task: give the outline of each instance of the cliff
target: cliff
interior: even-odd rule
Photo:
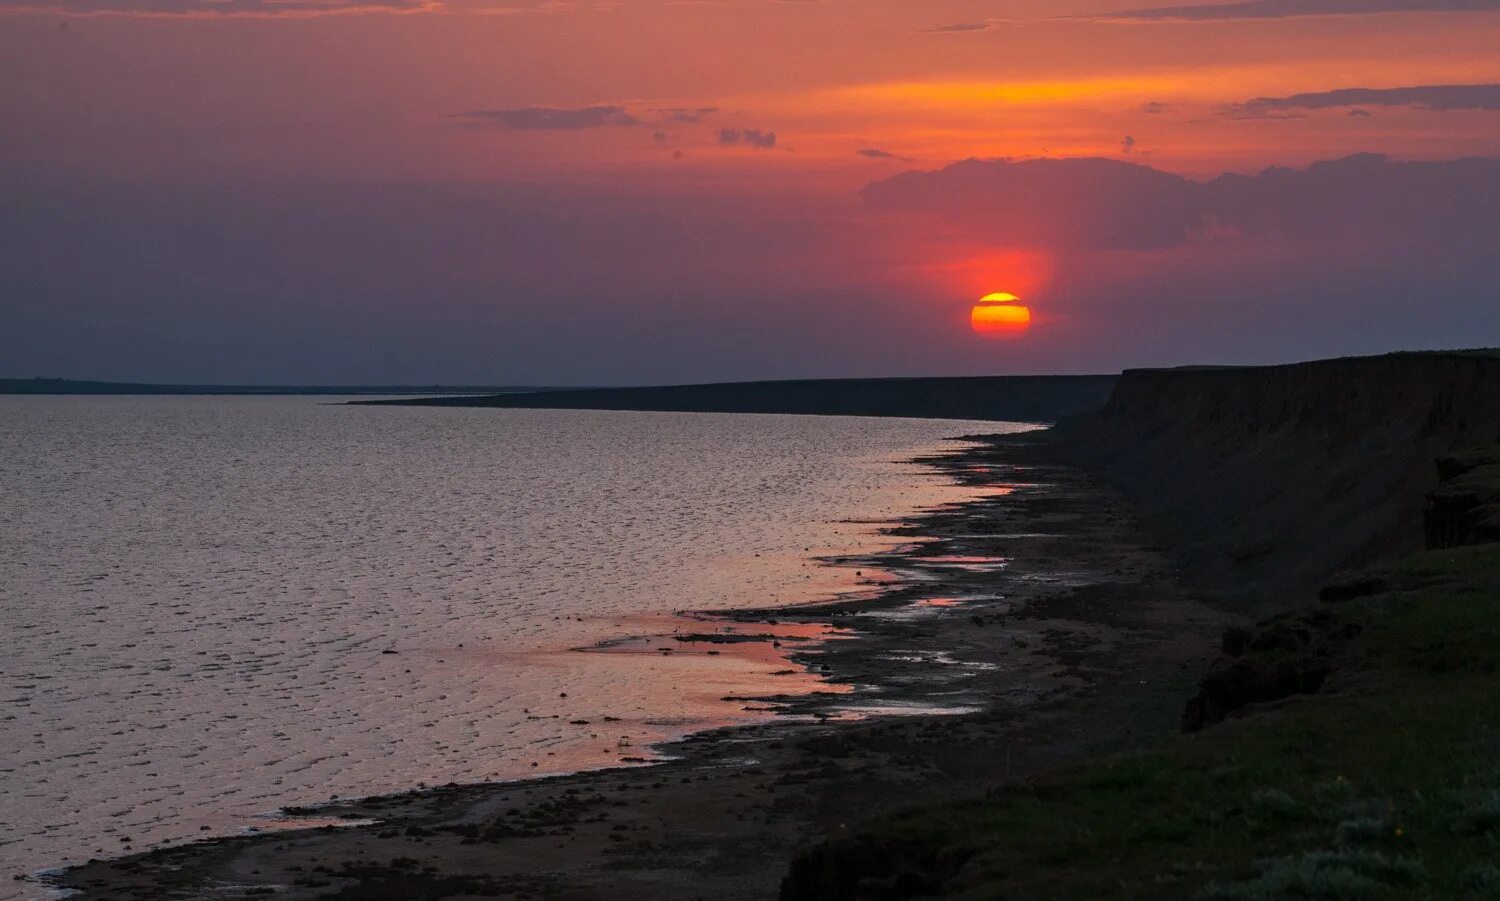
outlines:
[[[1171,550],[1188,584],[1232,603],[1256,609],[1281,609],[1311,600],[1320,584],[1336,572],[1419,550],[1446,514],[1429,512],[1429,497],[1439,486],[1438,458],[1500,440],[1500,354],[1477,351],[1392,355],[1257,368],[1197,368],[1127,371],[1102,411],[1067,422],[1054,433],[1060,453],[1117,484],[1145,513],[1148,525]],[[1462,480],[1446,490],[1448,510],[1463,508]]]
[[[1185,369],[1127,372],[1104,409],[1053,430],[1049,447],[1110,479],[1135,500],[1188,579],[1245,609],[1281,609],[1253,629],[1234,625],[1183,714],[1181,735],[1123,736],[1114,748],[1014,782],[996,754],[996,784],[979,797],[902,809],[840,830],[794,859],[782,884],[782,901],[1011,898],[1229,899],[1500,898],[1500,874],[1491,863],[1500,825],[1493,805],[1500,792],[1493,764],[1500,723],[1500,354],[1474,352],[1396,355],[1264,368]],[[1292,612],[1326,576],[1357,565],[1363,572],[1325,586],[1319,606]]]
[[[1116,375],[1088,376],[1024,376],[802,380],[551,391],[489,397],[429,398],[382,402],[434,406],[476,406],[518,408],[880,416],[1042,422],[1094,411],[1103,405],[1115,383]]]

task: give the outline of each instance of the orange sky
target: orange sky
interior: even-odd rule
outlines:
[[[608,180],[626,172],[650,179],[793,185],[837,192],[904,167],[937,165],[969,156],[1129,156],[1171,171],[1203,174],[1275,163],[1292,164],[1369,148],[1411,157],[1491,153],[1500,142],[1500,117],[1489,111],[1433,112],[1390,106],[1356,118],[1341,110],[1276,121],[1234,119],[1225,111],[1249,98],[1351,88],[1500,82],[1500,12],[1348,15],[1251,21],[1127,24],[1068,18],[1119,10],[1133,2],[981,2],[974,0],[825,0],[821,2],[621,0],[617,3],[518,3],[544,10],[502,12],[504,1],[456,0],[427,12],[278,17],[272,0],[239,0],[242,19],[202,12],[205,0],[58,0],[66,11],[113,9],[115,14],[71,17],[14,12],[0,18],[0,114],[26,132],[7,155],[40,165],[69,165],[104,173],[256,171],[374,178]],[[532,107],[582,108],[596,105],[622,106],[640,125],[569,130],[466,127],[452,113]],[[718,143],[722,128],[775,132],[774,150]],[[717,107],[697,123],[670,121],[660,109]],[[983,25],[985,30],[933,33],[930,28]]]
[[[1212,0],[1162,13],[1156,0],[0,0],[0,247],[0,354],[47,372],[76,353],[68,375],[109,356],[114,377],[327,380],[638,381],[746,376],[1085,370],[1213,359],[1254,360],[1473,341],[1472,298],[1491,290],[1490,210],[1443,200],[1495,197],[1490,171],[1452,164],[1436,173],[1355,163],[1306,175],[1310,202],[1276,178],[1196,189],[1214,176],[1377,153],[1401,162],[1500,156],[1500,0]],[[860,192],[908,171],[933,173],[966,158],[1015,161],[1103,159],[1193,178],[1190,185],[1113,168],[986,170],[974,176],[979,206],[940,173],[879,205]],[[972,303],[990,290],[1020,293],[1036,316],[1024,342],[968,344]]]

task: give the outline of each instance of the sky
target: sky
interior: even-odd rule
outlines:
[[[1089,372],[1196,363],[1270,363],[1337,355],[1500,343],[1500,0],[1264,0],[1170,5],[1148,0],[0,0],[0,375],[232,383],[646,384],[767,378]],[[1003,291],[1030,309],[1029,327],[997,331],[972,326],[975,301]]]

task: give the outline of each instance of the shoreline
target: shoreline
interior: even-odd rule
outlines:
[[[1138,525],[1117,494],[1050,460],[1045,441],[979,436],[976,443],[918,460],[978,494],[970,500],[910,515],[887,531],[914,541],[891,551],[842,562],[900,574],[869,597],[795,607],[715,612],[703,623],[826,625],[855,629],[855,638],[794,648],[786,656],[809,671],[856,686],[850,693],[733,698],[746,704],[773,705],[793,717],[700,732],[659,747],[665,761],[515,782],[451,786],[287,810],[300,815],[378,821],[373,825],[264,833],[216,839],[83,864],[44,880],[86,898],[152,898],[207,889],[226,896],[330,897],[446,897],[450,895],[655,898],[700,897],[707,877],[717,897],[771,897],[795,849],[860,818],[918,800],[971,795],[992,783],[1026,775],[1074,756],[1173,728],[1187,687],[1197,678],[1230,614],[1194,602],[1174,583],[1167,563],[1141,539]],[[949,712],[882,714],[941,697]],[[824,723],[852,709],[865,712],[862,719]]]

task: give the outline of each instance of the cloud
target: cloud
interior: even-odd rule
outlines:
[[[1095,159],[963,161],[933,172],[909,172],[866,186],[861,197],[869,207],[887,212],[922,216],[969,236],[1008,246],[1060,249],[1157,250],[1201,242],[1209,236],[1283,236],[1315,243],[1346,236],[1357,242],[1386,240],[1413,245],[1434,241],[1464,244],[1500,239],[1500,159],[1469,159],[1440,162],[1401,162],[1368,153],[1298,169],[1271,168],[1252,176],[1228,174],[1203,183],[1120,160]]]
[[[1125,154],[1130,154],[1133,152],[1137,142],[1135,138],[1130,135],[1126,135],[1122,141],[1122,152]]]
[[[1141,112],[1151,115],[1159,115],[1165,113],[1171,108],[1170,104],[1155,101],[1143,104],[1141,108]]]
[[[670,108],[655,110],[664,120],[683,123],[697,123],[721,110],[717,107],[697,107],[695,108]]]
[[[1258,118],[1290,111],[1375,106],[1401,106],[1433,111],[1475,110],[1500,111],[1500,84],[1472,84],[1468,85],[1435,85],[1380,89],[1364,88],[1351,88],[1299,94],[1285,97],[1260,97],[1233,106],[1231,116],[1237,118]]]
[[[718,133],[718,142],[722,145],[733,145],[744,144],[757,149],[773,149],[778,141],[775,131],[767,132],[756,129],[721,128]]]
[[[632,126],[642,124],[622,107],[610,105],[597,105],[581,108],[528,107],[524,108],[488,110],[474,110],[452,114],[449,118],[462,120],[474,126],[490,126],[513,130],[575,130],[615,126]]]
[[[1137,22],[1189,22],[1280,19],[1319,16],[1385,14],[1390,13],[1447,13],[1500,11],[1500,0],[1243,0],[1226,4],[1200,4],[1130,9],[1104,15],[1076,17],[1098,21]]]
[[[1020,161],[983,161],[970,159],[932,172],[912,171],[866,186],[861,192],[862,201],[876,210],[925,216],[944,221],[977,238],[1014,246],[1150,248],[1174,244],[1203,217],[1191,181],[1143,166],[1105,159],[1051,159]]]

